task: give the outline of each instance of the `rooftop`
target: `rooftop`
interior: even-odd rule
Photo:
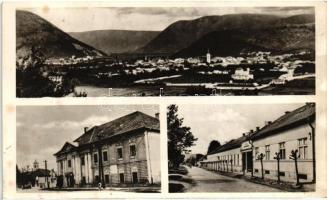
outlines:
[[[284,112],[286,113],[274,121],[268,124],[252,135],[251,139],[254,140],[266,137],[275,134],[279,133],[281,131],[285,130],[301,125],[305,123],[312,122],[315,118],[315,104],[313,103],[307,103],[307,104],[290,112]]]
[[[159,132],[160,129],[159,124],[160,124],[158,119],[138,111],[132,113],[119,118],[104,124],[97,126],[93,127],[87,131],[73,142],[78,142],[80,146],[86,144],[95,142],[99,140],[99,138],[104,139],[112,138],[112,137],[126,133],[131,132],[135,130],[142,129],[157,131]]]

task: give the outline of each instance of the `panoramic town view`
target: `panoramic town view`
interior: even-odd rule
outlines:
[[[313,7],[271,7],[191,8],[161,8],[125,7],[121,8],[59,8],[46,10],[39,8],[16,11],[16,97],[86,97],[109,96],[176,96],[255,95],[303,95],[315,93],[315,20]],[[80,17],[86,20],[80,23]]]
[[[116,192],[132,192],[159,193],[161,189],[161,181],[160,148],[159,106],[151,105],[138,105],[100,106],[18,106],[17,125],[17,150],[16,183],[18,192],[48,192],[71,191],[93,191]]]
[[[315,130],[316,125],[315,114],[315,103],[301,104],[259,104],[189,105],[185,104],[169,105],[167,113],[168,135],[169,192],[279,192],[309,192],[315,191],[316,175]]]

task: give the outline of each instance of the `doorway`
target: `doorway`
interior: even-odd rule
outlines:
[[[138,177],[137,172],[133,172],[132,174],[133,182],[134,184],[138,183]]]
[[[249,152],[243,152],[242,155],[242,170],[246,172],[252,172],[253,168],[253,156],[252,151],[247,151]]]
[[[120,179],[120,183],[124,183],[124,173],[120,173],[119,175]]]

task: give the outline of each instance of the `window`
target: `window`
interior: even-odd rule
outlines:
[[[239,167],[239,154],[237,154],[237,164]]]
[[[105,183],[108,184],[109,182],[109,175],[107,173],[105,176]]]
[[[259,154],[259,147],[255,147],[255,159],[257,159]]]
[[[71,160],[68,160],[68,166],[70,169],[71,165]]]
[[[270,171],[269,170],[265,170],[265,174],[270,174]]]
[[[84,166],[85,164],[85,157],[83,155],[81,158],[81,165]]]
[[[301,179],[307,179],[307,174],[298,174],[300,180]]]
[[[60,161],[60,168],[63,169],[63,163],[64,162]]]
[[[118,159],[122,159],[123,158],[123,154],[122,149],[120,146],[118,149],[117,147],[117,155]]]
[[[307,153],[308,149],[307,142],[307,138],[303,138],[298,140],[299,152],[300,159],[306,159],[308,155]]]
[[[236,155],[234,153],[233,160],[235,166],[236,164]]]
[[[285,172],[279,172],[279,176],[285,176]]]
[[[254,172],[257,173],[260,171],[257,169],[255,169]]]
[[[136,155],[136,146],[134,145],[130,145],[130,157],[135,157]]]
[[[265,156],[266,160],[270,160],[270,145],[266,145],[265,148]]]
[[[285,142],[281,142],[283,143],[279,143],[279,147],[280,159],[285,159],[286,158],[285,147]]]
[[[107,151],[103,151],[103,161],[108,161],[108,155]]]
[[[98,161],[98,156],[96,152],[93,156],[94,158],[94,163],[97,163]]]

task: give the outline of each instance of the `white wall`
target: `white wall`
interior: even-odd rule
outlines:
[[[148,163],[148,167],[152,168],[151,169],[152,176],[154,184],[155,183],[160,183],[161,181],[160,175],[161,170],[160,161],[161,156],[160,151],[160,133],[147,131],[145,134],[146,140],[146,144],[144,144],[149,146],[145,148],[148,149],[149,158]]]
[[[280,160],[280,171],[285,172],[285,176],[280,178],[282,179],[280,180],[292,182],[296,181],[295,168],[294,161],[289,158],[292,150],[298,149],[298,139],[307,137],[307,144],[308,150],[306,159],[298,159],[298,168],[300,174],[307,174],[307,180],[299,180],[303,182],[308,182],[312,181],[313,176],[312,155],[312,141],[309,134],[312,131],[309,125],[304,125],[288,130],[275,135],[270,136],[259,140],[253,141],[254,147],[259,147],[259,154],[261,153],[265,154],[265,145],[270,145],[270,160],[263,159],[263,165],[264,171],[269,169],[269,174],[264,174],[265,177],[273,179],[277,179],[277,161],[272,157],[275,157],[275,152],[279,152],[279,143],[285,142],[285,160]],[[255,159],[255,151],[253,151],[254,165],[254,175],[261,177],[261,162]]]

